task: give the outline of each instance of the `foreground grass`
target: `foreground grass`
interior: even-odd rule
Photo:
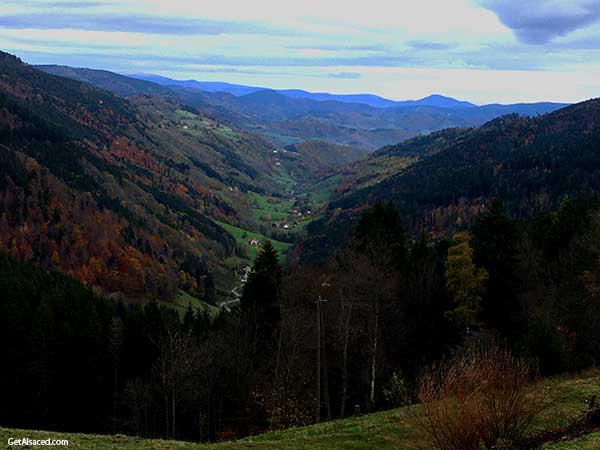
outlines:
[[[592,433],[577,439],[570,441],[558,442],[560,443],[547,444],[542,447],[542,450],[596,450],[600,449],[600,432]]]
[[[161,450],[184,449],[207,449],[211,447],[184,442],[143,439],[121,435],[111,435],[113,436],[73,433],[59,433],[40,431],[0,428],[0,441],[4,447],[0,447],[7,449],[38,448],[62,448],[75,449],[106,450],[121,449],[125,450],[138,449]],[[39,440],[52,439],[66,439],[70,442],[68,447],[37,447],[11,446],[7,443],[10,438],[18,439],[23,438],[27,438]]]
[[[111,449],[141,449],[160,450],[175,449],[206,450],[278,449],[343,450],[433,450],[425,444],[424,437],[417,426],[414,412],[416,407],[411,407],[361,416],[282,431],[275,431],[261,435],[230,442],[208,445],[173,441],[147,440],[119,435],[115,436],[106,436],[18,430],[0,428],[0,441],[6,443],[9,437],[29,437],[35,439],[70,439],[70,448],[98,450]],[[556,378],[545,380],[543,384],[553,402],[550,408],[536,424],[536,429],[547,429],[564,423],[568,420],[576,417],[585,409],[585,402],[593,394],[600,396],[600,370],[594,370],[578,376]],[[593,450],[600,449],[600,433],[594,433],[575,440],[545,445],[542,450]]]
[[[0,428],[0,442],[6,443],[9,438],[28,437],[34,439],[68,439],[70,443],[68,448],[97,450],[120,449],[126,450],[137,449],[164,450],[178,449],[201,450],[282,449],[328,450],[333,449],[355,450],[416,449],[422,449],[418,433],[404,411],[396,410],[342,420],[335,421],[307,427],[283,431],[272,432],[262,435],[235,441],[216,444],[200,444],[176,441],[149,440],[121,435],[95,435],[71,433],[60,433]]]

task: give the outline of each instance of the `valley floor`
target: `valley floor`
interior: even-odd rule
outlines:
[[[172,449],[209,450],[274,449],[292,449],[331,450],[335,449],[378,450],[394,449],[403,450],[426,450],[430,448],[424,442],[423,436],[416,425],[413,407],[382,412],[283,431],[276,431],[235,441],[212,444],[197,444],[186,442],[143,439],[121,435],[112,436],[23,430],[0,428],[0,441],[6,444],[9,438],[56,439],[68,439],[70,443],[68,448],[98,450],[121,449],[125,450],[138,449],[163,450]],[[596,369],[577,376],[557,377],[543,381],[550,397],[554,400],[553,405],[536,424],[537,430],[548,429],[562,425],[568,420],[577,416],[584,410],[586,401],[593,395],[600,396],[600,370]],[[599,431],[575,439],[546,444],[542,450],[595,450],[600,448],[600,429]],[[12,447],[7,444],[6,449],[25,447]]]

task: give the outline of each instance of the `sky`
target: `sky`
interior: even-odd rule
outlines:
[[[56,64],[104,69],[124,73],[152,73],[179,79],[221,81],[280,89],[297,88],[315,92],[350,93],[371,93],[398,100],[419,98],[435,93],[483,104],[546,101],[575,102],[600,96],[600,0],[203,0],[3,0],[0,4],[0,49],[15,54],[30,64]]]

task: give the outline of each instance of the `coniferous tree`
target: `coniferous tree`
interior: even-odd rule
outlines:
[[[397,209],[393,205],[379,203],[372,208],[362,214],[354,232],[354,243],[356,250],[370,259],[374,265],[387,269],[396,269],[402,267],[406,258],[406,233]]]
[[[476,219],[472,230],[473,240],[474,260],[477,265],[485,268],[489,274],[486,297],[482,304],[482,319],[490,326],[498,330],[507,337],[518,332],[520,323],[517,313],[519,312],[517,295],[519,287],[519,280],[517,276],[517,258],[519,233],[516,224],[508,215],[501,201],[496,200],[491,202],[489,208]]]
[[[259,348],[269,344],[272,338],[280,318],[280,308],[279,301],[282,273],[277,251],[268,240],[257,257],[247,282],[244,286],[241,299],[241,305],[245,320],[255,327],[255,334]]]

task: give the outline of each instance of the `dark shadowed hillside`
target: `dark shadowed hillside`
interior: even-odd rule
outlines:
[[[107,71],[82,68],[72,68],[67,66],[51,65],[41,65],[34,68],[50,74],[73,79],[84,82],[115,93],[121,96],[127,96],[147,94],[154,95],[173,95],[170,90],[154,83],[147,81],[135,79]]]
[[[557,205],[565,196],[598,191],[600,185],[600,100],[591,100],[536,118],[528,118],[511,115],[498,118],[478,128],[463,130],[450,130],[415,139],[398,145],[384,148],[349,169],[330,205],[327,217],[310,228],[313,237],[304,244],[310,249],[311,242],[320,242],[313,248],[321,248],[332,234],[330,227],[335,226],[341,239],[343,229],[349,229],[355,214],[367,205],[379,202],[390,202],[397,206],[414,231],[446,234],[470,221],[492,197],[504,200],[511,213],[523,218]],[[381,168],[395,165],[396,170],[386,172]]]

